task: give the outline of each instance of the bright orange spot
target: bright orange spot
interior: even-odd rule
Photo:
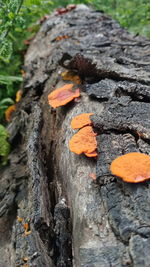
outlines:
[[[55,38],[56,41],[60,41],[61,40],[71,38],[67,35],[61,35],[63,36],[59,36]]]
[[[92,121],[90,120],[90,116],[95,114],[93,113],[83,113],[81,114],[80,114],[76,116],[72,119],[71,124],[72,129],[78,129],[88,125],[92,125]]]
[[[29,230],[29,223],[25,223],[23,226],[26,232],[27,231]]]
[[[18,223],[19,221],[21,223],[23,221],[23,217],[22,219],[21,217],[17,216]]]
[[[134,183],[142,182],[148,179],[150,179],[150,156],[142,153],[132,152],[134,153],[129,153],[119,157],[114,160],[111,164],[110,169],[112,173],[113,174],[121,178],[125,181],[127,182]]]
[[[48,95],[48,101],[50,105],[54,108],[56,108],[60,106],[62,106],[68,103],[74,99],[75,98],[80,96],[80,92],[79,89],[76,89],[74,92],[72,89],[74,85],[72,84],[67,84],[62,87],[55,90]]]
[[[91,180],[96,180],[96,174],[95,173],[91,173],[90,172],[89,177],[93,179]]]
[[[22,90],[18,90],[16,94],[16,102],[19,102],[21,98],[23,93]]]
[[[5,114],[5,118],[7,122],[8,120],[8,123],[11,119],[12,114],[16,109],[16,105],[15,104],[10,106],[6,109]]]
[[[85,127],[81,129],[73,136],[69,142],[69,147],[71,151],[77,154],[86,153],[87,155],[92,154],[94,151],[94,154],[97,147],[96,135],[93,130],[91,126],[85,126]]]

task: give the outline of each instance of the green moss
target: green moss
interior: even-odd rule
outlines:
[[[3,125],[0,125],[0,165],[6,165],[8,161],[8,156],[10,152],[10,145],[7,140],[9,136],[9,135],[6,129]]]

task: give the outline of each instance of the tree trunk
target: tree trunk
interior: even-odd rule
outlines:
[[[12,149],[9,159],[9,165],[0,170],[1,183],[0,197],[0,267],[11,267],[30,266],[45,267],[54,266],[65,267],[69,266],[104,267],[112,266],[117,267],[148,267],[150,263],[150,213],[149,206],[150,202],[149,181],[137,184],[126,183],[111,174],[109,168],[111,161],[120,155],[130,152],[139,152],[150,153],[150,132],[149,128],[150,108],[149,104],[150,98],[150,55],[149,51],[150,41],[144,37],[133,35],[123,29],[113,20],[101,12],[94,11],[83,5],[79,5],[74,9],[63,14],[54,13],[43,23],[40,30],[32,42],[25,57],[25,78],[23,86],[24,93],[11,122],[8,127]],[[75,115],[87,112],[95,113],[92,117],[94,128],[97,133],[98,153],[97,159],[75,154],[69,150],[68,143],[75,131],[71,129],[70,122]],[[47,97],[50,92],[70,81],[64,81],[60,74],[67,70],[79,75],[82,82],[78,86],[81,92],[81,98],[57,109],[53,109],[48,103]],[[90,179],[90,173],[96,173],[97,180]]]

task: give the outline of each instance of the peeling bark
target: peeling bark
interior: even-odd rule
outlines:
[[[29,48],[25,57],[25,69],[26,73],[23,87],[24,91],[22,100],[17,104],[17,109],[8,127],[12,149],[9,159],[9,165],[0,170],[1,187],[0,192],[0,266],[13,267],[25,265],[43,267],[55,266],[62,267],[72,266],[101,267],[148,267],[150,260],[149,252],[150,246],[150,217],[149,204],[150,200],[149,187],[149,181],[138,184],[128,184],[111,175],[109,168],[111,161],[120,155],[130,152],[137,152],[150,153],[150,136],[149,123],[150,111],[149,107],[150,95],[150,77],[149,73],[150,61],[150,56],[149,52],[150,40],[144,37],[132,35],[122,28],[113,20],[101,12],[94,11],[83,5],[78,5],[73,11],[60,15],[52,14],[44,23]],[[70,126],[71,118],[83,112],[91,112],[95,114],[92,118],[94,128],[97,133],[98,151],[98,160],[69,152],[68,143],[74,132]],[[53,90],[65,84],[60,74],[65,70],[70,70],[79,75],[83,83],[77,86],[81,91],[81,98],[76,102],[72,102],[55,110],[48,105],[47,95]],[[97,181],[92,181],[89,175],[96,172]],[[68,36],[59,40],[58,36]],[[25,223],[29,228],[25,232]]]

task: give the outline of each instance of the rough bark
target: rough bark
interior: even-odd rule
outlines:
[[[1,169],[0,174],[1,183],[0,194],[0,266],[17,267],[25,265],[43,267],[55,266],[118,267],[148,267],[150,260],[150,216],[149,205],[150,201],[149,186],[149,181],[138,184],[128,184],[111,175],[109,168],[111,161],[118,156],[128,152],[138,151],[150,154],[150,135],[149,124],[150,110],[149,106],[150,96],[150,77],[149,73],[150,65],[150,41],[144,37],[132,35],[120,27],[117,22],[100,12],[94,11],[80,4],[73,10],[65,14],[59,15],[53,14],[44,23],[29,48],[25,57],[25,67],[26,74],[23,87],[24,93],[11,122],[8,127],[12,149],[9,159],[9,165]],[[71,118],[83,112],[93,112],[92,120],[97,133],[98,151],[98,156],[97,160],[69,152],[68,143],[74,132],[70,126]],[[79,75],[82,81],[80,101],[68,104],[55,110],[48,105],[47,96],[51,91],[65,83],[59,74],[65,70],[71,70]],[[88,174],[96,172],[97,178],[96,182],[92,181]],[[28,223],[28,234],[25,235],[24,223]],[[61,36],[66,36],[68,38],[56,39]],[[23,219],[22,223],[19,218]]]

